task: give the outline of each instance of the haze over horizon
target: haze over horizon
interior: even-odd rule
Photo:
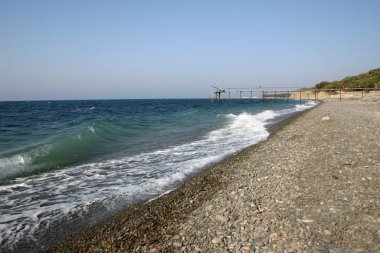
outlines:
[[[0,1],[0,100],[106,99],[133,98],[198,98],[210,96],[211,86],[232,87],[285,86],[308,87],[322,81],[332,81],[380,67],[380,1],[371,0],[304,1],[125,1],[13,1]]]

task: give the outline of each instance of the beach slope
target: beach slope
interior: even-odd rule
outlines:
[[[362,100],[329,101],[300,115],[273,134],[267,141],[248,148],[220,162],[197,175],[172,192],[148,203],[135,205],[127,210],[112,217],[69,241],[51,249],[54,252],[93,252],[97,251],[134,252],[380,252],[380,99],[369,98]]]

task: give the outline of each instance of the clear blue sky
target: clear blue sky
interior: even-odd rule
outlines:
[[[380,1],[373,0],[263,1],[180,1],[141,0],[131,1],[80,1],[0,0],[0,100],[131,98],[169,98],[204,97],[210,95],[210,84],[224,87],[289,86],[310,86],[320,81],[332,81],[380,67]]]

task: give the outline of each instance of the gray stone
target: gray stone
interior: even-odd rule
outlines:
[[[323,245],[317,245],[316,247],[315,245],[314,253],[330,253],[329,249],[325,246]]]
[[[171,238],[174,240],[179,240],[180,238],[180,236],[178,235],[176,235]]]
[[[182,247],[182,244],[178,242],[174,242],[172,245],[177,248],[178,248]]]
[[[228,217],[220,215],[216,215],[215,218],[217,221],[224,222],[228,222],[229,218],[228,220]]]

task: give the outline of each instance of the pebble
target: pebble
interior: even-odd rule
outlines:
[[[215,244],[220,244],[221,242],[221,238],[220,237],[216,237],[212,239],[212,243]]]
[[[314,250],[315,253],[330,253],[329,249],[326,247],[322,245],[317,245]]]
[[[199,252],[203,251],[197,246],[196,245],[194,249],[196,250],[195,251]]]
[[[227,219],[229,218],[221,215],[216,215],[215,218],[217,221],[224,222],[228,222],[229,219]]]
[[[180,238],[180,236],[178,235],[176,235],[171,238],[174,240],[179,240]]]
[[[172,245],[175,247],[180,248],[178,247],[182,247],[182,244],[178,242],[174,242]]]
[[[326,116],[324,117],[323,118],[322,116],[321,121],[329,121],[330,119],[330,117]]]
[[[331,232],[328,230],[324,230],[324,234],[327,235],[331,235]]]

